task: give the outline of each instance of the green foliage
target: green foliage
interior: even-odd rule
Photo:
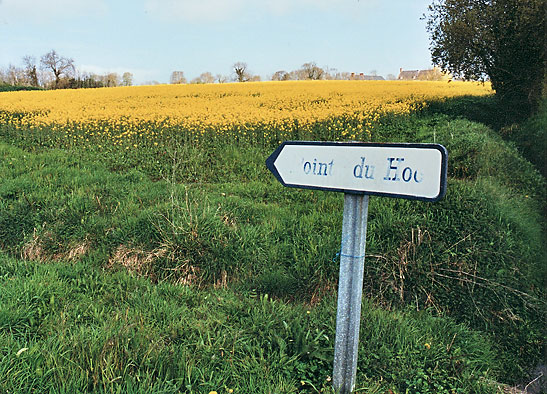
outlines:
[[[506,109],[517,115],[528,115],[530,111],[536,110],[541,96],[545,71],[544,59],[545,53],[545,5],[543,0],[486,0],[434,0],[429,7],[427,18],[427,29],[430,34],[432,56],[433,62],[452,73],[455,77],[475,80],[488,78],[492,83],[493,88],[506,105]]]
[[[40,90],[42,89],[38,87],[28,86],[16,85],[12,85],[0,82],[0,92],[18,91],[33,90]]]

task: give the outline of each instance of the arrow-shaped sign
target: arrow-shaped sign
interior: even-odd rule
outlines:
[[[440,200],[446,192],[447,152],[443,146],[436,144],[408,144],[348,143],[289,141],[279,146],[266,161],[266,165],[284,186],[345,192],[345,197],[342,231],[342,244],[340,254],[340,269],[333,377],[335,391],[342,394],[348,394],[353,391],[355,385],[361,307],[369,194],[393,197],[431,201]]]
[[[284,186],[385,196],[430,201],[436,201],[442,198],[446,192],[447,150],[440,144],[367,143],[299,141],[287,141],[280,145],[266,161],[267,167]]]

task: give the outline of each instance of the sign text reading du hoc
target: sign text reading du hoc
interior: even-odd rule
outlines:
[[[389,144],[286,141],[267,159],[267,166],[284,186],[369,194],[430,201],[436,201],[444,196],[446,188],[446,169],[447,157],[446,148],[437,144]]]

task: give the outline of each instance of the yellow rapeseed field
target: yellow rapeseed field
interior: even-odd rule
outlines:
[[[196,139],[225,137],[260,142],[278,142],[285,139],[304,139],[317,138],[317,131],[321,130],[320,138],[360,140],[370,139],[376,120],[387,114],[407,114],[426,106],[428,101],[464,95],[487,95],[492,93],[489,85],[459,82],[373,81],[290,81],[286,82],[270,82],[194,85],[170,85],[51,91],[29,91],[0,93],[0,123],[22,131],[45,131],[59,140],[74,143],[89,140],[133,147],[144,142],[158,144],[166,131],[181,133],[187,138]]]

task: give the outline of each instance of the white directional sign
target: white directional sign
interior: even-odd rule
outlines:
[[[437,201],[444,196],[446,190],[447,150],[440,144],[394,144],[364,143],[287,141],[278,147],[266,161],[267,166],[284,186],[327,190],[431,201]]]
[[[396,144],[287,141],[280,145],[266,161],[267,167],[284,186],[345,192],[342,230],[342,243],[340,251],[340,268],[333,376],[333,385],[337,393],[348,394],[354,391],[357,366],[358,340],[361,321],[361,303],[363,282],[367,220],[369,195],[376,195],[430,201],[437,201],[446,194],[447,152],[443,146],[436,144]]]

